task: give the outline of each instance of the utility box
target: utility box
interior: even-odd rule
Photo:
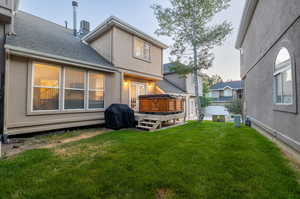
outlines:
[[[241,126],[241,116],[239,115],[234,115],[234,123],[236,128],[242,127]]]
[[[213,122],[225,122],[226,121],[225,116],[226,115],[213,115],[212,118]]]

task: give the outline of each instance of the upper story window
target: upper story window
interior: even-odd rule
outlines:
[[[61,68],[56,66],[49,65],[43,64],[34,64],[33,69],[33,88],[32,93],[33,91],[32,109],[35,111],[39,111],[58,110],[59,108],[60,85],[61,82],[60,79]]]
[[[227,88],[225,89],[224,90],[224,97],[232,97],[233,95],[232,89],[228,88]]]
[[[290,54],[287,48],[281,48],[277,56],[274,68],[274,100],[275,104],[288,105],[294,104],[293,103],[293,82],[292,67],[292,63]]]
[[[149,61],[151,61],[150,50],[151,47],[150,44],[136,37],[134,37],[134,57],[144,60]]]

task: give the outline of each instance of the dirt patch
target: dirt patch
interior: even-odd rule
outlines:
[[[156,199],[170,199],[173,195],[174,197],[174,193],[169,189],[157,189],[156,192]]]
[[[89,143],[90,144],[83,143],[85,144],[77,144],[73,146],[63,147],[56,147],[54,150],[55,154],[61,156],[65,157],[69,157],[79,155],[81,156],[84,155],[91,157],[93,157],[97,154],[104,154],[106,153],[108,148],[112,145],[112,142],[108,141],[101,144],[97,143],[97,145]]]
[[[98,132],[90,133],[82,134],[78,136],[73,137],[60,140],[55,143],[46,144],[46,145],[39,147],[42,148],[53,148],[62,144],[70,143],[73,142],[85,139],[91,138],[104,133],[104,131],[96,131]]]
[[[57,147],[63,144],[74,142],[85,139],[91,138],[104,133],[108,132],[110,130],[104,128],[99,130],[83,132],[78,135],[76,135],[72,137],[67,138],[63,138],[64,134],[65,135],[71,134],[67,132],[60,135],[61,137],[56,138],[58,137],[48,138],[46,134],[46,136],[38,136],[30,138],[16,138],[10,139],[10,143],[8,144],[2,144],[2,155],[5,157],[13,156],[25,151],[35,149],[48,149],[52,148]]]

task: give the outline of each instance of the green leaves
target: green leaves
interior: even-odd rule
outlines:
[[[199,67],[199,69],[206,69],[212,65],[213,55],[206,56],[203,52],[207,52],[215,46],[222,45],[226,38],[232,31],[232,27],[231,23],[224,21],[216,25],[210,25],[214,16],[218,13],[229,7],[230,0],[170,0],[171,6],[172,7],[164,8],[160,5],[156,4],[152,6],[159,25],[159,29],[157,29],[156,34],[172,37],[174,43],[172,47],[171,55],[176,56],[177,60],[183,59],[188,60],[193,60],[191,49],[195,46],[197,49],[198,59],[202,61],[199,64],[205,64]]]

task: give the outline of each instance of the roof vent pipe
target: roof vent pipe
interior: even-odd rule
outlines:
[[[73,33],[76,38],[77,35],[77,12],[78,2],[76,1],[72,1],[73,11]]]

